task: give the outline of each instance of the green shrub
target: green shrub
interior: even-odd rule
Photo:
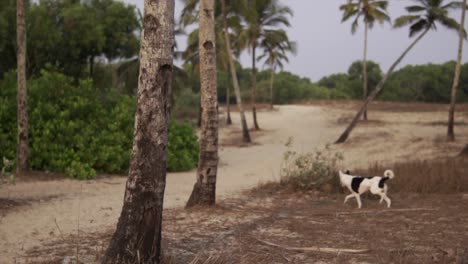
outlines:
[[[194,128],[190,125],[186,123],[179,123],[175,121],[171,121],[169,132],[168,160],[167,167],[169,171],[184,171],[189,170],[197,166],[199,148]]]
[[[125,173],[128,169],[131,153],[136,105],[135,97],[117,94],[114,90],[104,91],[95,89],[91,81],[83,80],[75,85],[72,79],[62,74],[54,72],[42,71],[41,76],[36,79],[28,81],[29,125],[30,152],[29,163],[33,170],[46,170],[66,173],[71,177],[81,179],[93,178],[97,171],[107,173]],[[0,155],[10,159],[15,158],[16,138],[16,89],[15,74],[11,73],[6,75],[0,86]],[[173,123],[169,132],[177,136],[169,136],[169,149],[171,153],[168,162],[168,169],[178,171],[191,169],[197,164],[193,153],[198,153],[195,131],[186,125]]]
[[[336,166],[339,161],[343,160],[343,156],[340,152],[333,153],[327,145],[324,150],[310,153],[298,153],[289,149],[285,152],[282,166],[280,174],[281,176],[281,184],[292,187],[294,190],[327,189],[327,191],[331,191],[333,189],[338,189],[339,185],[339,181],[336,175]],[[290,139],[287,145],[289,148],[292,144]]]

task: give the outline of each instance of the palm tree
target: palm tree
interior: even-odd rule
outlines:
[[[172,48],[174,44],[174,1],[160,1],[156,4],[150,0],[145,0],[143,31],[140,52],[140,73],[137,96],[138,100],[135,121],[135,128],[132,155],[126,187],[123,206],[116,230],[110,242],[102,263],[160,263],[163,202],[166,178],[166,169],[168,138],[168,128],[171,105],[170,98],[172,91],[173,52]]]
[[[233,52],[231,48],[231,42],[229,34],[228,20],[229,14],[230,14],[236,17],[236,11],[238,10],[236,5],[230,5],[231,9],[229,11],[227,3],[226,5],[226,0],[221,0],[222,8],[222,15],[224,39],[225,47],[230,71],[237,103],[239,109],[241,120],[242,129],[243,135],[243,142],[247,143],[251,143],[251,140],[246,120],[242,102],[241,94],[235,66],[233,56]],[[235,1],[236,3],[240,2]]]
[[[464,40],[466,37],[464,30],[466,11],[467,0],[464,0],[463,2],[461,18],[459,32],[459,44],[457,62],[455,70],[455,74],[451,91],[451,99],[449,111],[449,115],[447,135],[447,141],[455,141],[454,128],[454,116],[457,90],[459,82],[461,69],[461,65],[463,52],[463,48]]]
[[[265,59],[265,64],[269,66],[271,70],[270,85],[270,108],[273,109],[273,89],[274,77],[277,66],[282,70],[284,65],[283,66],[283,62],[290,62],[286,53],[289,52],[296,54],[296,43],[289,40],[287,35],[284,30],[279,30],[272,34],[268,34],[269,38],[265,38],[261,43],[260,46],[263,50],[263,54],[258,57],[258,61],[259,60]]]
[[[446,4],[444,0],[414,0],[422,5],[414,5],[406,7],[406,10],[411,14],[402,16],[396,19],[394,23],[394,27],[399,28],[410,24],[409,36],[412,37],[419,33],[418,37],[405,50],[390,67],[384,76],[373,91],[369,95],[352,121],[338,139],[335,143],[342,143],[346,141],[354,127],[355,127],[360,117],[366,109],[369,102],[373,100],[381,90],[384,84],[396,67],[413,47],[432,29],[436,30],[437,22],[450,29],[458,30],[461,26],[456,21],[448,16],[448,11],[451,9],[455,9],[460,7],[460,2],[450,2]]]
[[[290,26],[288,17],[293,15],[292,11],[289,7],[281,5],[278,0],[247,0],[244,7],[243,17],[245,18],[246,27],[241,34],[240,39],[244,47],[248,48],[252,56],[252,99],[251,97],[254,126],[256,130],[260,129],[258,123],[256,115],[256,76],[257,72],[256,67],[256,62],[257,58],[256,54],[256,50],[260,42],[264,39],[268,38],[268,34],[273,34],[277,30],[279,26]]]
[[[26,78],[26,38],[25,15],[25,0],[17,0],[17,11],[16,15],[17,31],[17,102],[17,154],[16,152],[17,160],[17,164],[16,173],[19,174],[26,172],[28,169],[28,157],[29,153],[28,140],[28,112]]]
[[[218,114],[216,70],[216,54],[214,4],[214,0],[201,0],[199,19],[200,23],[199,30],[200,73],[201,87],[202,119],[200,142],[200,150],[197,174],[197,181],[194,186],[192,193],[185,207],[192,207],[196,205],[215,205],[216,181],[218,162]]]
[[[351,29],[352,35],[356,32],[359,22],[359,18],[363,17],[364,22],[365,26],[364,33],[364,41],[363,64],[362,78],[363,84],[363,100],[367,99],[368,89],[367,66],[367,55],[368,33],[368,28],[372,29],[373,26],[376,20],[382,25],[385,21],[390,21],[390,17],[388,15],[386,10],[388,5],[388,1],[362,0],[356,0],[356,2],[353,0],[348,0],[348,3],[341,5],[339,9],[343,11],[342,23],[354,17]],[[363,119],[367,121],[367,109],[364,109]]]

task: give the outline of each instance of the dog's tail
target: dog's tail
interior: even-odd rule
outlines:
[[[389,179],[393,179],[395,176],[393,171],[391,170],[386,170],[384,173],[384,177]]]

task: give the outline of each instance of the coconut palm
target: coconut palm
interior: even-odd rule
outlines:
[[[135,119],[133,148],[129,171],[121,214],[118,221],[116,230],[110,242],[105,255],[100,263],[160,263],[163,202],[166,180],[166,169],[168,138],[168,129],[171,105],[170,100],[172,86],[174,31],[174,1],[160,1],[156,6],[152,0],[145,0],[143,31],[140,50],[140,73],[137,97],[137,109]]]
[[[215,203],[216,191],[216,182],[218,162],[218,120],[216,66],[216,51],[215,22],[214,9],[215,7],[214,0],[201,0],[199,19],[199,44],[200,78],[201,84],[200,86],[201,102],[203,110],[202,117],[202,123],[200,137],[200,152],[197,173],[197,180],[195,184],[191,195],[187,203],[186,207],[192,207],[196,205],[212,205]]]
[[[243,140],[246,144],[251,142],[250,136],[247,125],[241,98],[239,84],[238,86],[236,71],[232,71],[229,60],[233,60],[233,55],[239,55],[240,49],[231,50],[231,42],[228,49],[226,41],[231,41],[229,30],[239,31],[240,26],[239,11],[242,3],[239,1],[233,1],[226,5],[226,13],[223,12],[222,3],[215,6],[215,16],[216,20],[215,29],[217,48],[217,61],[220,68],[228,73],[231,72],[231,77],[233,84],[237,103],[241,119],[241,123],[243,134]],[[180,21],[181,27],[186,27],[196,22],[198,17],[198,13],[197,11],[199,0],[185,0]],[[194,44],[196,43],[195,38],[198,35],[193,32],[189,34],[194,36],[194,40],[190,41],[186,52],[193,55],[194,60],[198,60],[198,47]],[[229,103],[228,105],[228,118],[227,123],[230,124],[230,114]],[[230,98],[229,86],[227,86],[227,98]],[[224,33],[225,31],[228,34],[227,39]],[[216,1],[215,4],[220,2]]]
[[[446,3],[448,1],[440,0],[412,0],[420,5],[412,5],[405,8],[410,13],[396,19],[394,23],[394,27],[399,28],[409,25],[409,36],[412,37],[419,34],[415,40],[404,51],[390,67],[384,76],[373,91],[371,92],[354,118],[335,143],[342,143],[346,141],[354,127],[355,127],[360,117],[366,109],[369,102],[373,100],[382,89],[384,84],[393,72],[395,68],[415,45],[432,29],[436,31],[438,23],[450,29],[458,31],[460,26],[454,18],[449,17],[448,10],[455,9],[462,7],[460,3],[454,1]]]
[[[231,47],[231,40],[229,34],[229,30],[228,21],[230,17],[237,17],[237,11],[239,10],[239,6],[231,1],[229,6],[227,5],[226,0],[221,0],[222,10],[222,14],[223,28],[225,48],[229,65],[230,71],[237,103],[239,109],[241,120],[242,129],[243,135],[243,141],[250,144],[251,140],[244,112],[238,79],[234,62],[234,53]],[[233,1],[236,3],[240,3],[241,2]]]
[[[372,29],[373,26],[376,21],[382,24],[386,21],[390,21],[390,17],[388,15],[386,10],[388,5],[388,1],[362,0],[348,0],[348,3],[341,5],[340,8],[343,12],[342,22],[348,21],[349,19],[354,18],[351,28],[352,35],[356,32],[359,23],[359,19],[362,17],[364,24],[364,41],[363,64],[362,78],[363,84],[363,100],[365,100],[367,96],[368,90],[367,65],[367,55],[368,33],[368,29]],[[363,114],[363,119],[367,121],[367,108]]]
[[[458,51],[457,62],[455,70],[455,74],[451,91],[451,99],[449,111],[449,116],[447,134],[447,141],[455,141],[454,126],[454,118],[457,90],[459,82],[461,69],[461,64],[463,52],[463,48],[464,40],[466,37],[464,31],[464,27],[462,26],[459,29],[459,46]],[[466,9],[467,1],[468,0],[464,0],[462,8],[460,26],[465,24]]]
[[[287,54],[289,52],[296,55],[296,43],[292,41],[289,41],[287,34],[284,30],[279,30],[272,34],[268,34],[269,38],[265,38],[261,43],[260,46],[263,50],[263,54],[259,56],[257,60],[261,60],[265,59],[265,65],[269,66],[271,70],[270,85],[270,108],[273,108],[273,88],[274,78],[275,72],[277,67],[283,70],[283,62],[289,62]]]
[[[278,0],[245,0],[243,15],[246,26],[240,36],[240,40],[244,47],[249,49],[252,57],[252,92],[251,97],[254,128],[258,130],[259,127],[256,115],[256,76],[257,72],[256,67],[256,63],[257,59],[256,50],[259,45],[263,40],[267,39],[269,34],[274,34],[275,30],[279,30],[278,27],[283,26],[290,26],[289,17],[293,15],[292,10],[288,7],[280,4]]]

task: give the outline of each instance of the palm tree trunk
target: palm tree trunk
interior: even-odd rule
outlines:
[[[256,46],[255,42],[252,46],[252,99],[251,101],[252,105],[252,109],[254,126],[255,130],[259,130],[260,129],[258,125],[256,111],[256,78],[257,74],[256,69]]]
[[[273,64],[272,69],[272,71],[270,79],[270,108],[273,109],[274,101],[273,86],[274,82],[275,68],[275,64]]]
[[[231,50],[228,30],[227,23],[227,17],[226,0],[222,0],[223,17],[224,35],[226,44],[226,48],[228,56],[231,73],[236,99],[240,114],[243,134],[243,142],[250,143],[251,141],[250,135],[248,129],[241,98],[240,90],[235,67],[233,60],[232,50]]]
[[[202,125],[202,116],[203,110],[201,94],[201,90],[200,89],[199,96],[199,104],[198,109],[197,122],[197,126],[199,129]]]
[[[232,122],[230,111],[230,94],[229,75],[229,67],[227,64],[227,62],[224,62],[224,68],[226,71],[226,105],[227,117],[226,124],[231,126]]]
[[[454,126],[454,119],[456,99],[457,94],[457,90],[459,83],[461,69],[461,65],[463,52],[463,47],[465,36],[464,38],[465,33],[464,28],[466,12],[466,8],[467,0],[464,0],[463,3],[461,20],[459,32],[459,44],[457,62],[455,70],[455,74],[451,91],[451,100],[449,110],[448,128],[447,133],[447,141],[455,141]]]
[[[17,44],[17,130],[17,162],[16,173],[19,174],[26,172],[28,169],[28,157],[29,153],[28,140],[28,115],[27,92],[26,69],[26,39],[25,16],[25,0],[17,0]]]
[[[168,138],[168,128],[171,105],[170,100],[172,91],[174,28],[174,0],[160,1],[156,3],[151,0],[145,0],[143,29],[140,52],[140,72],[137,99],[137,106],[132,154],[122,210],[116,229],[102,262],[103,263],[160,263],[162,214],[166,177],[166,169]]]
[[[194,186],[192,193],[185,207],[192,207],[196,205],[211,205],[215,204],[216,190],[216,182],[218,162],[218,113],[216,69],[216,53],[214,21],[214,0],[202,0],[200,8],[199,19],[200,23],[199,28],[200,73],[201,87],[201,95],[203,107],[202,123],[200,141],[200,149],[197,173],[197,181]]]
[[[368,34],[368,26],[369,26],[367,21],[365,21],[365,29],[364,46],[363,65],[363,101],[365,101],[367,97],[368,91],[368,87],[367,68],[367,54]],[[367,120],[367,107],[364,111],[363,116],[363,120]]]
[[[430,28],[428,28],[419,35],[403,53],[391,66],[385,75],[382,79],[377,85],[376,87],[370,94],[364,102],[362,106],[352,121],[338,139],[334,144],[344,143],[356,125],[360,117],[367,107],[367,106],[377,95],[382,89],[385,82],[390,76],[396,67],[413,47],[426,35]]]

